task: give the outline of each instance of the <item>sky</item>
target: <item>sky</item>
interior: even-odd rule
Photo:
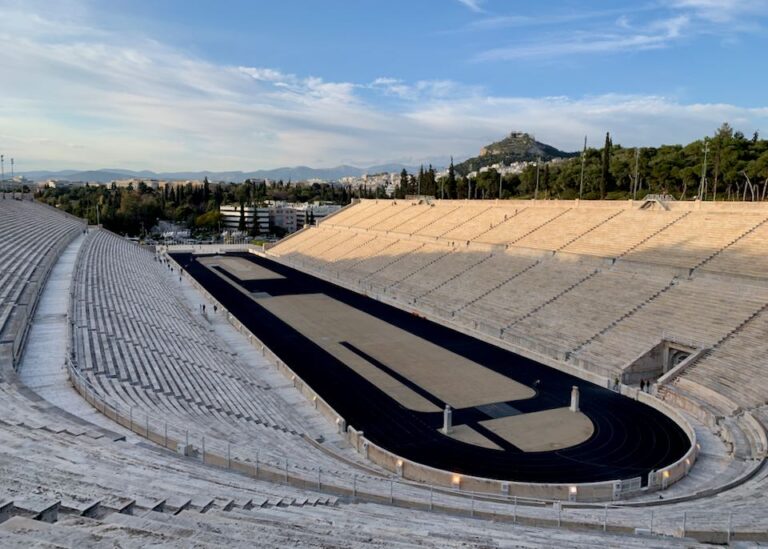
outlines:
[[[498,0],[0,0],[0,153],[15,158],[16,170],[120,168],[162,170],[246,170],[302,165],[325,167],[347,164],[363,167],[390,162],[445,165],[451,156],[461,159],[477,154],[480,147],[515,131],[530,132],[539,140],[568,151],[580,150],[585,135],[597,147],[610,131],[614,143],[633,147],[687,142],[713,133],[724,120],[746,134],[768,128],[768,32],[768,0],[540,0],[536,1]]]

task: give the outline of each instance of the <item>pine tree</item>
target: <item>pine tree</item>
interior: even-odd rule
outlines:
[[[606,193],[610,186],[610,159],[612,144],[609,131],[606,135],[602,158],[602,168],[600,182],[600,199],[605,199]]]
[[[451,155],[451,159],[448,172],[447,189],[448,198],[452,198],[456,197],[456,178],[453,158]]]

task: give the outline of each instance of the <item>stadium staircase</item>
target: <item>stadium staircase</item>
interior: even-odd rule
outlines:
[[[539,260],[535,262],[519,271],[492,287],[473,299],[465,303],[460,307],[452,311],[450,315],[454,316],[459,312],[479,301],[488,295],[509,283],[542,263],[543,260]]]
[[[591,227],[587,230],[583,232],[572,238],[559,247],[556,251],[560,251],[564,249],[586,235],[594,231],[614,218],[618,216],[623,213],[623,210],[619,210],[613,214]]]
[[[443,238],[447,234],[454,230],[461,228],[464,225],[473,221],[487,212],[492,209],[492,205],[491,207],[486,208],[469,217],[460,223],[443,232],[443,233],[438,236],[438,238]]]
[[[571,350],[571,354],[576,354],[592,342],[609,331],[614,327],[624,320],[630,317],[660,296],[674,287],[677,281],[674,278],[670,283],[652,295],[642,302],[636,305],[627,311],[620,317],[613,321],[589,338]]]
[[[426,246],[426,244],[421,244],[416,248],[406,253],[400,255],[396,255],[391,261],[387,262],[382,266],[367,274],[366,278],[371,277],[392,266],[403,260],[410,255],[416,252]]]
[[[387,291],[388,290],[420,272],[442,259],[454,252],[453,248],[443,254],[439,254],[434,258],[420,266],[416,269],[406,274],[394,282],[393,282],[385,287]]]
[[[767,223],[768,223],[768,217],[752,227],[723,246],[691,268],[691,272],[693,272],[701,267],[716,257],[735,244]]]
[[[475,268],[492,258],[494,254],[489,254],[489,255],[470,265],[466,268],[453,275],[438,285],[419,295],[414,298],[414,302],[415,302],[429,294],[440,289],[441,288],[452,281],[466,274],[471,270]]]
[[[632,246],[628,248],[622,253],[617,257],[617,259],[625,256],[652,239],[689,215],[691,212],[689,211],[671,221]]]
[[[570,209],[565,209],[565,210],[544,222],[534,227],[523,234],[518,236],[513,240],[511,240],[506,243],[506,247],[509,247],[515,243],[544,227],[570,211]],[[476,240],[485,234],[489,232],[503,223],[507,223],[514,219],[514,215],[508,219],[494,226],[474,237],[473,240]],[[524,210],[520,210],[518,214],[522,212]]]
[[[409,233],[403,233],[411,236],[416,235],[434,224],[442,218],[438,217],[431,220],[425,224],[420,226],[413,230]],[[445,211],[442,217],[447,216],[457,211],[461,207],[459,206],[452,208],[446,212]],[[396,232],[403,232],[401,231],[393,231]]]
[[[379,237],[374,235],[367,240],[365,240],[356,246],[348,250],[343,254],[335,258],[331,263],[333,265],[344,259],[344,257],[357,251],[366,246]]]
[[[502,333],[516,324],[535,314],[537,312],[546,306],[552,303],[575,288],[597,275],[601,271],[595,270],[590,273],[569,286],[523,315],[513,320],[502,329]]]

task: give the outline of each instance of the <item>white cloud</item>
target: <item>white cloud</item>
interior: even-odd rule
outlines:
[[[512,130],[530,131],[545,141],[566,150],[577,150],[585,134],[593,144],[609,131],[614,135],[614,142],[628,146],[641,145],[658,145],[662,143],[683,143],[712,133],[723,121],[728,120],[744,132],[750,132],[768,122],[768,108],[746,108],[725,104],[684,104],[664,96],[652,96],[607,94],[598,96],[578,98],[560,97],[527,98],[523,97],[480,97],[461,100],[437,102],[412,111],[408,115],[414,122],[432,129],[438,135],[461,135],[476,143],[487,143]]]
[[[459,0],[457,1],[466,7],[471,10],[478,13],[483,12],[482,5],[482,0]]]
[[[768,125],[768,109],[715,105],[685,105],[667,97],[606,95],[582,98],[557,97],[539,98],[492,96],[482,89],[447,80],[404,81],[387,75],[366,83],[328,81],[317,76],[290,74],[274,67],[217,65],[141,36],[110,33],[62,16],[55,24],[41,16],[31,16],[26,10],[0,7],[0,72],[4,76],[0,109],[1,146],[5,155],[15,157],[18,169],[123,167],[162,170],[219,170],[264,168],[302,164],[326,166],[348,163],[362,166],[393,161],[419,163],[454,155],[458,157],[476,154],[479,147],[516,129],[534,132],[540,139],[565,149],[577,149],[584,133],[595,139],[611,130],[616,142],[628,145],[686,141],[711,132],[726,119],[746,133]],[[683,21],[669,20],[643,32],[649,36],[673,36],[686,27]]]
[[[475,56],[474,61],[492,61],[549,57],[563,57],[589,53],[612,53],[630,50],[636,51],[663,48],[668,46],[674,41],[682,38],[691,21],[686,14],[654,21],[642,28],[633,28],[627,19],[619,19],[611,32],[588,32],[574,33],[570,36],[547,39],[541,38],[535,42],[513,45],[487,50]]]
[[[669,0],[670,7],[690,11],[705,19],[709,20],[716,23],[727,23],[746,15],[753,14],[764,14],[768,13],[768,3],[763,0]]]

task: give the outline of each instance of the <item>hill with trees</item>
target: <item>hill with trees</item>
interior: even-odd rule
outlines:
[[[481,168],[500,163],[507,165],[518,162],[535,161],[539,159],[547,161],[559,158],[570,158],[578,155],[578,153],[570,153],[562,151],[552,146],[536,141],[534,137],[527,133],[513,131],[510,135],[499,141],[481,148],[479,156],[468,159],[455,166],[455,170],[460,174],[465,175]]]

